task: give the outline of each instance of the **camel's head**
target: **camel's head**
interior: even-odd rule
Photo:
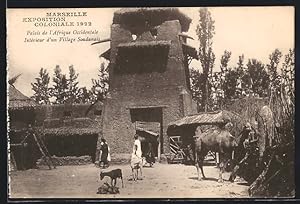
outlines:
[[[226,136],[227,146],[229,149],[233,149],[234,150],[237,146],[238,148],[238,143],[236,139],[229,131],[225,131]]]

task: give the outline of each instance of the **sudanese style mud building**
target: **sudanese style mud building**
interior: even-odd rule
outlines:
[[[73,156],[91,156],[92,161],[96,161],[97,154],[96,150],[98,137],[101,133],[102,107],[102,103],[98,102],[92,105],[90,104],[65,104],[43,105],[38,105],[31,99],[23,94],[13,86],[9,85],[9,102],[8,106],[9,120],[9,135],[11,152],[14,159],[15,164],[12,165],[20,169],[25,169],[32,168],[37,160],[41,155],[32,137],[28,137],[25,141],[29,125],[34,127],[36,135],[43,138],[50,154],[60,157]],[[26,142],[26,146],[17,145]]]
[[[36,103],[28,97],[23,94],[17,89],[16,89],[14,85],[9,85],[9,100],[8,109],[9,121],[8,126],[9,130],[10,154],[11,169],[26,169],[31,168],[34,162],[32,157],[21,157],[25,154],[31,153],[28,147],[25,152],[20,147],[15,145],[20,143],[24,138],[26,134],[27,129],[29,125],[33,125],[36,117],[35,111]],[[26,159],[26,162],[22,161]]]
[[[114,13],[113,22],[111,26],[110,49],[100,55],[110,61],[109,72],[109,93],[104,105],[103,114],[103,134],[111,148],[113,160],[113,155],[130,154],[132,150],[133,136],[137,132],[144,136],[151,135],[158,139],[154,143],[155,154],[160,158],[162,154],[170,152],[169,143],[169,139],[166,132],[168,124],[186,115],[191,114],[196,112],[196,107],[191,97],[188,66],[190,62],[193,58],[197,58],[197,53],[195,49],[187,44],[187,38],[191,38],[183,33],[188,31],[191,19],[175,8],[133,8],[119,10]]]
[[[59,157],[72,156],[83,156],[87,155],[91,156],[93,162],[95,161],[97,141],[98,138],[101,133],[102,102],[98,102],[93,105],[89,104],[65,104],[43,105],[38,106],[35,111],[36,117],[35,126],[40,130],[39,134],[44,140],[51,155],[55,155]]]

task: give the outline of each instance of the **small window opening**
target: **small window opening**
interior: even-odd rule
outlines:
[[[101,116],[102,112],[102,110],[96,110],[98,109],[94,110],[94,115],[99,116]]]
[[[64,111],[64,117],[71,117],[71,111]]]

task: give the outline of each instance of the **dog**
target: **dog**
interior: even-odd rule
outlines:
[[[106,172],[102,172],[101,170],[100,175],[100,180],[101,180],[106,176],[110,177],[111,179],[111,186],[116,186],[117,180],[117,178],[120,178],[122,181],[122,188],[124,187],[123,182],[122,170],[120,169],[116,169]]]

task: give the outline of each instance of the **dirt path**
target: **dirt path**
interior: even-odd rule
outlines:
[[[91,164],[82,166],[62,166],[52,170],[41,170],[33,169],[25,171],[17,171],[11,173],[10,181],[11,197],[14,198],[101,198],[137,198],[141,197],[162,198],[235,198],[248,197],[247,191],[248,187],[243,183],[231,183],[227,181],[220,183],[217,182],[218,170],[215,166],[205,166],[204,169],[207,180],[198,181],[195,167],[176,164],[155,164],[153,168],[143,168],[143,180],[135,181],[128,181],[131,175],[131,171],[129,165],[114,165],[105,170],[117,168],[121,168],[124,176],[124,188],[121,188],[121,182],[119,179],[117,184],[120,188],[120,194],[114,195],[104,195],[96,194],[98,187],[106,181],[110,182],[109,178],[104,178],[102,182],[98,182],[98,176],[100,169]],[[225,173],[223,178],[228,179],[229,174]]]

